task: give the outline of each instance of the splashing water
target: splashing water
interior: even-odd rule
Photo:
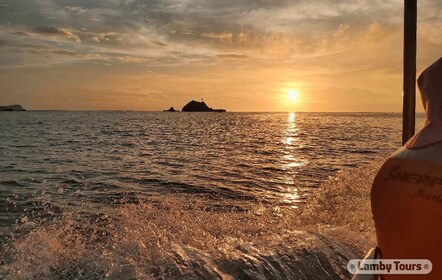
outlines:
[[[97,215],[87,217],[81,212],[64,212],[53,219],[41,218],[32,220],[24,217],[17,224],[16,235],[8,238],[3,248],[0,276],[5,279],[340,279],[350,277],[345,267],[349,259],[361,257],[366,250],[374,244],[374,238],[369,199],[371,180],[383,160],[379,159],[370,165],[343,172],[327,181],[298,210],[266,202],[243,206],[227,199],[209,204],[205,201],[185,194],[147,199],[142,197]]]

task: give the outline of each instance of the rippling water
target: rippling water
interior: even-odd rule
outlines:
[[[371,178],[382,158],[400,146],[401,119],[399,114],[303,113],[165,113],[135,112],[18,112],[0,114],[0,218],[2,253],[0,276],[10,279],[148,279],[152,278],[253,279],[271,278],[276,279],[337,279],[348,276],[345,266],[348,258],[360,256],[372,243],[373,231],[369,212],[368,195]]]

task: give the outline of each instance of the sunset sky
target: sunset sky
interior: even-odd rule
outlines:
[[[0,104],[21,104],[28,109],[58,109],[77,110],[110,109],[160,110],[173,106],[179,110],[191,99],[199,100],[203,98],[211,107],[239,111],[400,111],[402,86],[402,42],[403,1],[393,0],[296,0],[48,0],[0,0]],[[442,0],[418,0],[418,73],[442,55]],[[298,92],[296,98],[291,95],[294,91]]]

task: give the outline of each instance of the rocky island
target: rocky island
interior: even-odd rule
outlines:
[[[0,106],[0,111],[27,111],[20,105],[9,105],[7,106]]]
[[[167,110],[162,110],[165,112],[180,112],[178,111],[173,108],[175,107],[171,107]]]
[[[226,112],[226,110],[224,109],[213,109],[207,106],[205,102],[202,101],[200,102],[192,100],[182,108],[182,112]]]

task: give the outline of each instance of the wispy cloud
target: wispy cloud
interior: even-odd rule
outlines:
[[[301,0],[131,0],[0,0],[0,47],[3,54],[0,58],[0,80],[5,72],[28,68],[75,67],[79,64],[96,67],[111,67],[121,75],[130,68],[145,73],[158,72],[165,73],[203,73],[216,72],[237,85],[237,89],[228,87],[230,91],[241,92],[246,90],[236,81],[237,69],[256,71],[273,71],[279,74],[274,76],[269,74],[265,85],[279,86],[290,79],[305,79],[316,85],[318,94],[337,87],[333,84],[343,80],[345,75],[361,75],[353,79],[363,83],[367,82],[364,77],[394,73],[394,80],[399,76],[403,3],[399,0],[317,0],[313,1]],[[419,48],[423,50],[418,53],[420,67],[439,56],[442,43],[442,1],[422,0],[419,4]],[[373,85],[370,92],[382,91],[377,86]],[[156,92],[175,92],[158,87]],[[271,95],[269,86],[260,85]],[[206,78],[213,83],[218,80]],[[254,87],[255,92],[264,92]],[[149,76],[150,80],[159,76]]]

